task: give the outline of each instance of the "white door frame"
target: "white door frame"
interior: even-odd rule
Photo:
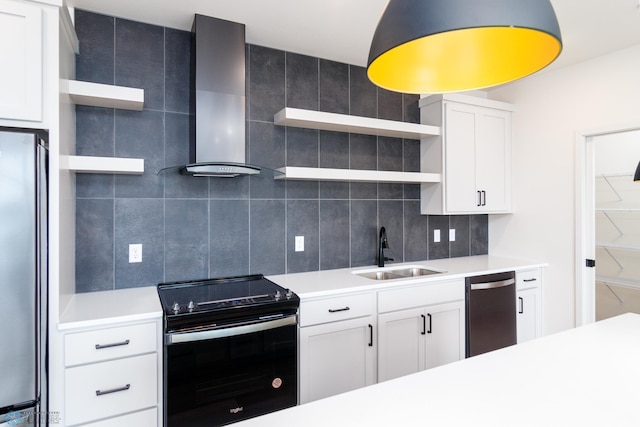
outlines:
[[[576,185],[575,192],[576,196],[575,205],[576,218],[575,267],[576,284],[575,295],[575,320],[576,326],[584,325],[595,321],[595,269],[586,267],[586,259],[595,259],[595,194],[594,190],[595,168],[595,163],[593,137],[636,130],[640,130],[640,122],[608,126],[576,132]]]

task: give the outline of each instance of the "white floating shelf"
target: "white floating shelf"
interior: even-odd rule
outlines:
[[[292,108],[285,108],[274,114],[274,123],[279,125],[333,131],[411,139],[419,139],[425,136],[440,135],[440,127],[433,126],[364,117]]]
[[[606,276],[596,275],[595,282],[600,282],[608,284],[620,286],[637,289],[640,288],[640,280],[628,278],[620,277]]]
[[[132,174],[139,175],[144,173],[144,159],[132,158],[98,157],[92,156],[81,156],[71,155],[67,156],[61,156],[61,162],[67,163],[60,166],[76,173],[93,173],[108,174],[112,173],[119,174]]]
[[[373,182],[400,183],[433,183],[440,182],[441,178],[440,174],[432,173],[404,172],[367,170],[340,169],[324,168],[293,167],[285,167],[276,169],[284,174],[277,176],[274,179],[295,180],[334,181]]]
[[[142,111],[144,103],[144,90],[142,89],[102,84],[72,80],[62,80],[62,86],[67,85],[61,89],[68,93],[75,104],[101,107]]]

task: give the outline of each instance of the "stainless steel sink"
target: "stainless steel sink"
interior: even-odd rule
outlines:
[[[398,275],[388,271],[369,271],[371,272],[356,273],[363,277],[375,280],[382,280],[397,279],[402,278],[405,276]]]
[[[384,280],[399,279],[423,276],[442,273],[442,271],[433,270],[428,268],[415,266],[417,267],[400,267],[393,269],[377,270],[373,270],[358,272],[353,272],[353,273],[366,278],[376,280]]]
[[[435,271],[430,269],[419,267],[412,267],[410,268],[396,269],[392,270],[393,274],[399,275],[405,277],[412,277],[429,275],[442,273],[439,271]]]

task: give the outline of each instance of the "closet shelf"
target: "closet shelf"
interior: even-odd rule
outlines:
[[[640,286],[640,280],[636,280],[622,277],[608,276],[600,275],[596,275],[595,282],[600,282],[608,284],[638,289]]]
[[[275,176],[275,179],[290,180],[338,181],[367,182],[402,183],[435,183],[440,182],[440,174],[430,173],[408,172],[385,171],[365,170],[322,168],[298,167],[283,167],[276,169],[284,175]]]
[[[61,156],[61,168],[69,170],[78,173],[121,174],[129,174],[140,175],[144,173],[144,159],[132,158],[101,157],[91,156],[85,156],[70,155],[66,156]]]
[[[287,107],[274,114],[274,123],[278,125],[313,129],[342,132],[411,139],[419,139],[426,136],[435,136],[440,135],[440,127],[434,126],[357,116],[291,108]]]
[[[72,80],[62,80],[63,92],[68,93],[71,99],[75,104],[100,107],[133,110],[139,111],[143,110],[144,100],[144,90],[142,89],[80,81]]]

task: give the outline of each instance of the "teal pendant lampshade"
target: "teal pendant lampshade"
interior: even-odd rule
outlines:
[[[375,84],[385,89],[406,93],[444,93],[486,88],[518,79],[539,71],[555,60],[562,51],[562,43],[560,29],[554,10],[549,0],[390,0],[376,28],[370,50],[367,68],[368,77]]]

